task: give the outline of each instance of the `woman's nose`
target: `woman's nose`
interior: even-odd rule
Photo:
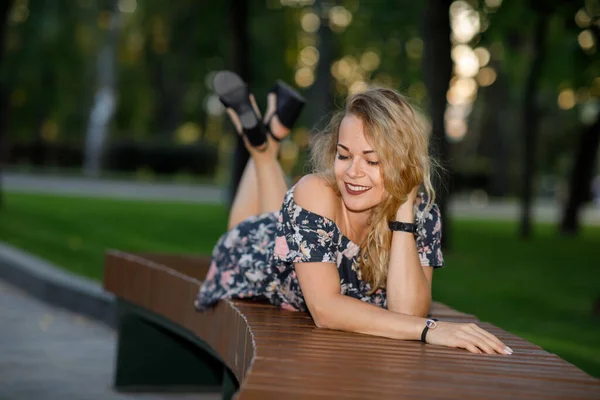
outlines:
[[[346,171],[347,175],[351,178],[357,177],[361,175],[362,171],[360,167],[360,163],[358,159],[357,158],[353,158],[350,165],[348,167]]]

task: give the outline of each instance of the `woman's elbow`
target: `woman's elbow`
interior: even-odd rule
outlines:
[[[430,307],[431,303],[429,303],[418,306],[410,307],[392,304],[388,304],[387,309],[392,312],[406,315],[419,317],[426,318],[430,311]]]
[[[308,308],[315,324],[319,328],[327,328],[334,329],[334,322],[332,316],[331,307],[328,301],[324,300],[320,300],[308,305]]]

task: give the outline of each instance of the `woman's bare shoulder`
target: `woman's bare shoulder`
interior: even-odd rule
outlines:
[[[335,221],[336,207],[338,199],[335,192],[327,182],[325,178],[315,174],[310,174],[301,178],[296,185],[294,192],[294,200],[300,207],[314,213]]]

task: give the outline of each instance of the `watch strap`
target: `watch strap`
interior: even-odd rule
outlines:
[[[400,231],[405,232],[416,233],[417,231],[417,225],[414,223],[409,223],[397,221],[389,221],[388,225],[390,230],[395,231]]]
[[[438,321],[438,319],[434,318],[430,319],[429,318],[426,322],[426,325],[423,330],[421,336],[421,341],[424,343],[426,343],[426,335],[429,329],[434,329],[437,325],[436,321]]]

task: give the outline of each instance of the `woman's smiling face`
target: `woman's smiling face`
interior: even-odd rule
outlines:
[[[357,212],[369,210],[381,202],[385,193],[382,175],[377,154],[367,140],[364,134],[363,123],[358,117],[348,113],[343,119],[339,129],[337,151],[334,167],[336,179],[344,204],[350,211]]]

